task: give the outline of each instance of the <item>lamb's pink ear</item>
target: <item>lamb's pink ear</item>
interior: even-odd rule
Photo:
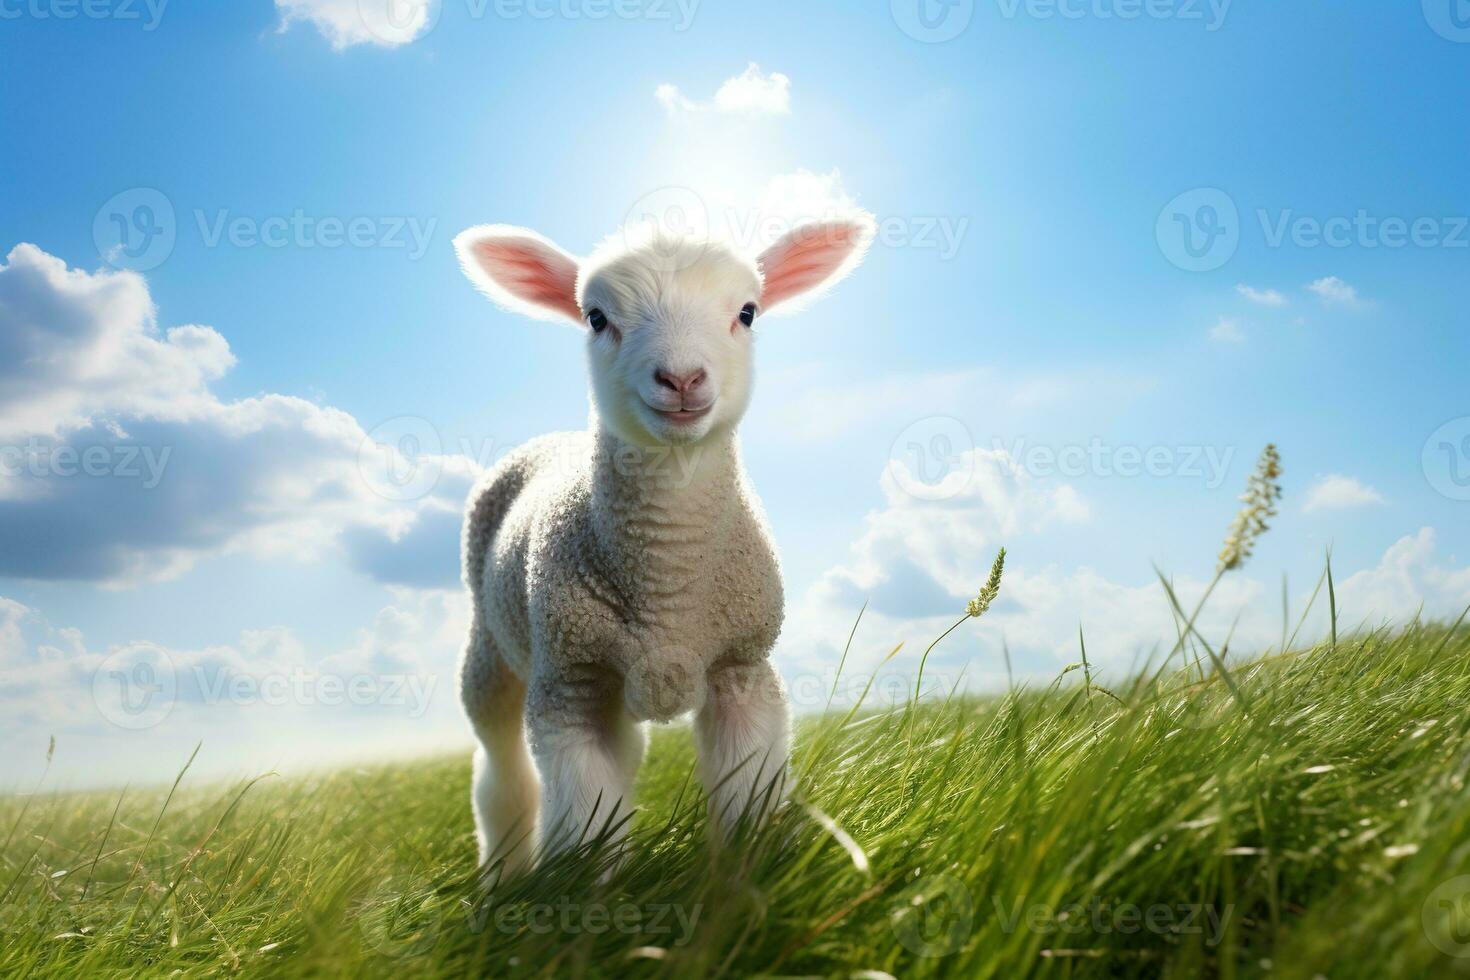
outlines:
[[[478,288],[501,307],[539,319],[550,320],[568,319],[579,324],[583,318],[576,299],[577,261],[543,236],[527,229],[504,225],[485,225],[468,229],[455,237],[454,246],[465,273]]]
[[[795,228],[765,250],[758,259],[764,283],[760,304],[762,312],[797,299],[812,299],[843,278],[860,263],[875,235],[874,217],[864,211],[838,218],[816,221]]]

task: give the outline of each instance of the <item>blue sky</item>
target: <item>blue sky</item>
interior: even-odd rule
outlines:
[[[464,743],[452,679],[464,610],[455,582],[458,506],[477,467],[534,434],[586,424],[585,378],[577,332],[496,311],[462,279],[449,240],[477,222],[527,224],[581,254],[634,217],[695,212],[752,247],[757,226],[854,204],[874,212],[884,231],[863,268],[808,311],[760,330],[758,391],[743,433],[747,465],[769,511],[785,564],[789,615],[778,659],[794,688],[824,689],[858,605],[872,599],[853,653],[860,669],[949,625],[1003,543],[1011,553],[1008,595],[939,653],[936,676],[994,688],[1003,634],[1023,676],[1048,678],[1068,662],[1079,621],[1095,657],[1118,673],[1168,632],[1153,565],[1190,587],[1207,577],[1245,477],[1264,443],[1279,443],[1288,471],[1283,512],[1250,566],[1229,580],[1210,624],[1262,649],[1279,636],[1281,575],[1300,604],[1331,545],[1350,621],[1456,614],[1470,599],[1470,405],[1465,388],[1470,139],[1459,97],[1470,78],[1470,11],[1433,0],[1418,5],[1098,0],[782,4],[717,0],[398,0],[399,24],[383,20],[386,0],[250,0],[222,5],[96,0],[85,16],[65,0],[0,0],[0,42],[8,93],[0,116],[0,416],[0,698],[17,750],[0,763],[0,782],[33,778],[54,731],[61,777],[76,782],[159,777],[205,735],[204,764],[221,771]],[[105,703],[109,672],[163,663],[179,678],[166,717],[120,729]],[[319,685],[278,698],[204,690],[219,678],[305,674],[369,678],[361,704],[327,705]],[[371,435],[429,440],[411,495],[383,482]],[[99,476],[68,470],[61,448],[98,447]],[[434,681],[421,703],[383,690],[409,677]]]

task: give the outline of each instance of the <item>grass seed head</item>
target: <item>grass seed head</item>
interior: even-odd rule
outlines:
[[[1280,481],[1282,470],[1279,452],[1274,444],[1269,444],[1262,453],[1256,469],[1249,479],[1246,492],[1240,497],[1243,506],[1231,525],[1219,556],[1219,570],[1223,572],[1238,568],[1251,556],[1256,542],[1269,527],[1268,520],[1277,515],[1276,505],[1282,497]]]
[[[1003,547],[998,553],[993,563],[989,578],[976,597],[967,604],[967,613],[969,617],[978,618],[986,612],[998,594],[1003,573],[1006,552]]]

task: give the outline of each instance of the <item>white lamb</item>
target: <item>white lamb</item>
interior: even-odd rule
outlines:
[[[506,875],[608,827],[616,839],[630,812],[632,783],[646,744],[641,723],[694,712],[700,775],[710,795],[711,816],[727,835],[741,818],[765,816],[784,792],[790,715],[781,681],[767,658],[782,626],[783,594],[777,560],[760,504],[745,479],[735,433],[752,388],[753,322],[758,315],[824,289],[858,265],[873,235],[872,217],[858,213],[797,227],[753,261],[720,244],[654,235],[636,245],[618,237],[581,262],[532,231],[506,226],[472,227],[455,239],[467,276],[498,305],[542,319],[563,319],[585,326],[592,408],[590,431],[542,436],[511,452],[471,495],[463,539],[464,577],[473,599],[473,622],[461,669],[461,699],[479,739],[472,796],[482,866],[502,858]]]

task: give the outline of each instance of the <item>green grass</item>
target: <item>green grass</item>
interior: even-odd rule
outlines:
[[[1421,977],[1470,973],[1470,936],[1470,857],[1470,636],[1465,629],[1420,625],[1330,640],[1313,649],[1204,674],[1194,667],[1103,689],[1080,669],[1047,689],[812,720],[800,729],[798,799],[767,832],[721,852],[709,846],[686,729],[658,731],[643,773],[630,857],[604,882],[596,846],[515,883],[480,892],[474,879],[466,756],[298,779],[156,790],[1,800],[0,975],[382,975],[784,975],[1125,976]]]

